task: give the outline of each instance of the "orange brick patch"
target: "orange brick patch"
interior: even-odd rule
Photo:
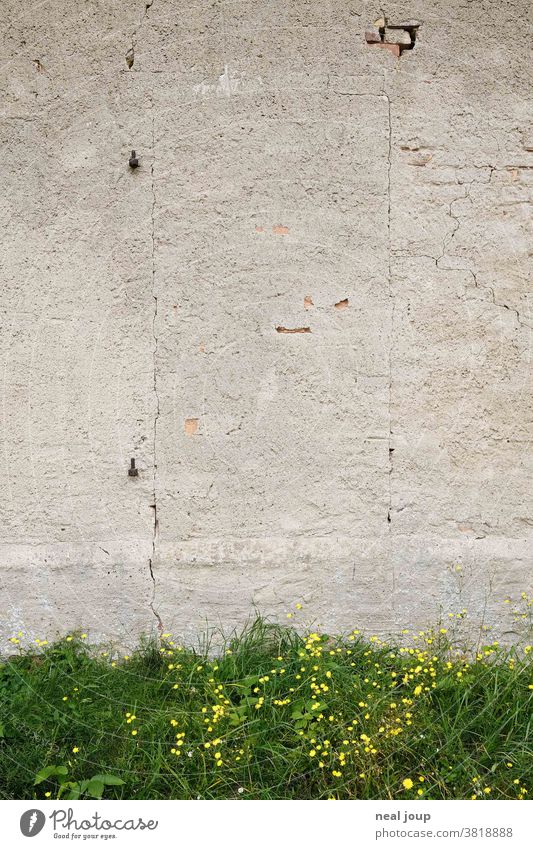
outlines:
[[[399,58],[400,54],[400,44],[395,44],[380,42],[371,46],[373,47],[377,47],[385,49],[392,53],[393,56]]]
[[[199,422],[198,418],[186,418],[184,424],[184,429],[186,434],[191,435],[197,433],[198,429]]]

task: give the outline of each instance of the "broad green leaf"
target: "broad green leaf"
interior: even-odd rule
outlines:
[[[78,800],[80,796],[80,790],[79,785],[75,785],[68,795],[67,793],[65,798],[68,800]]]
[[[51,777],[58,776],[63,777],[67,775],[68,771],[67,767],[63,766],[51,765],[40,770],[35,776],[34,785],[37,785]]]
[[[89,782],[87,789],[87,793],[94,798],[101,799],[104,789],[104,784],[102,781],[91,779]]]
[[[114,775],[110,774],[99,774],[92,777],[91,782],[96,781],[102,782],[105,785],[121,785],[125,784],[124,780]]]

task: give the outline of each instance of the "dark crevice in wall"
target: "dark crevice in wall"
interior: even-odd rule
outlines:
[[[303,327],[289,328],[282,326],[276,326],[276,333],[292,334],[303,333],[311,333],[311,328],[307,326]]]
[[[392,129],[391,102],[389,96],[385,94],[387,101],[388,139],[387,162],[387,258],[388,288],[391,305],[391,315],[388,363],[388,378],[389,382],[388,393],[388,420],[389,424],[388,443],[388,504],[387,521],[390,527],[392,519],[392,483],[393,467],[392,422],[392,346],[395,306],[392,287],[391,242],[391,179],[392,157]]]
[[[137,36],[139,31],[144,23],[149,11],[154,3],[154,0],[150,0],[150,2],[146,2],[144,10],[137,26],[131,36],[131,46],[125,54],[126,63],[129,69],[133,68],[135,57],[135,50],[137,43]]]
[[[385,70],[383,93],[387,103],[387,176],[386,180],[387,190],[387,263],[388,293],[390,304],[390,317],[388,359],[388,446],[387,493],[388,507],[386,516],[388,531],[392,533],[393,500],[392,495],[393,486],[394,458],[392,405],[393,393],[393,349],[395,310],[395,303],[392,274],[392,199],[391,194],[393,129],[392,128],[392,107],[390,97],[386,90],[387,73]],[[396,605],[396,572],[394,562],[394,557],[391,557],[391,579],[392,583],[391,602],[393,611]]]
[[[150,557],[149,562],[149,569],[151,577],[153,584],[153,588],[152,599],[149,605],[158,623],[157,627],[160,632],[162,632],[164,627],[161,618],[158,613],[154,606],[155,597],[156,583],[153,571],[152,560]]]
[[[153,467],[152,490],[153,525],[152,534],[152,555],[148,562],[153,586],[152,600],[150,606],[158,622],[158,630],[163,631],[163,625],[160,617],[154,606],[156,590],[156,582],[153,567],[156,560],[159,525],[157,514],[157,430],[160,413],[160,401],[158,392],[157,377],[158,343],[157,329],[158,313],[158,300],[156,286],[156,274],[155,255],[156,251],[155,222],[156,197],[154,172],[156,156],[156,145],[154,99],[153,90],[150,97],[151,137],[152,155],[150,172],[151,180],[150,234],[151,238],[151,287],[153,302],[152,329],[153,345],[153,387],[155,406],[153,430]]]

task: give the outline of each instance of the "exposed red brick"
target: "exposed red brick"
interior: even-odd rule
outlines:
[[[310,327],[288,328],[282,326],[278,326],[275,328],[278,333],[294,334],[297,333],[311,333]]]
[[[198,430],[198,426],[199,422],[198,418],[186,418],[184,424],[184,430],[186,434],[191,435],[195,434]]]
[[[341,310],[345,309],[349,307],[349,302],[348,298],[346,298],[334,304],[335,308],[339,310]]]
[[[305,297],[304,295],[304,307],[305,309],[309,309],[310,307],[314,306],[314,303],[311,296],[310,295],[306,295]]]
[[[400,45],[396,44],[392,44],[383,42],[380,42],[375,44],[371,44],[371,47],[376,47],[385,49],[392,53],[395,57],[399,58],[400,54]]]
[[[287,235],[289,232],[289,228],[283,225],[279,224],[273,226],[273,233],[279,235]]]

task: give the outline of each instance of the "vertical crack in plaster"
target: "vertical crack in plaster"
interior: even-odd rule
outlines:
[[[158,623],[157,627],[160,633],[163,629],[163,622],[154,606],[156,591],[156,582],[153,569],[155,560],[158,537],[157,496],[157,428],[160,412],[160,403],[157,382],[157,366],[158,344],[157,332],[158,302],[156,287],[155,249],[155,216],[156,198],[154,172],[156,150],[155,131],[154,94],[152,90],[150,98],[152,157],[150,170],[151,184],[151,195],[152,199],[150,212],[151,220],[151,288],[153,300],[152,330],[153,342],[153,388],[155,404],[153,431],[153,467],[152,490],[153,525],[152,534],[152,551],[149,563],[150,574],[153,586],[150,607]]]
[[[395,304],[392,281],[392,258],[391,217],[391,180],[392,158],[392,132],[391,99],[385,90],[386,82],[386,74],[384,80],[384,96],[387,102],[388,134],[387,167],[387,231],[388,293],[391,306],[390,315],[390,333],[388,357],[388,378],[389,382],[388,401],[388,504],[387,520],[389,533],[391,532],[392,510],[392,492],[393,458],[392,403],[392,356]],[[392,592],[392,607],[395,608],[395,597],[396,581],[394,559],[391,558]]]
[[[134,31],[133,32],[131,38],[131,49],[134,55],[137,42],[137,36],[139,31],[144,23],[149,11],[153,4],[154,0],[146,0],[145,4],[145,8]]]

